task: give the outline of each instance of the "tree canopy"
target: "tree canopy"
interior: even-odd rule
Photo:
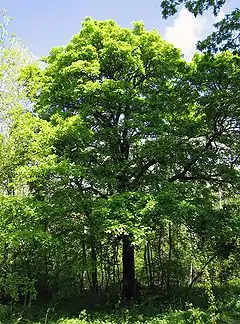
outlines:
[[[181,287],[190,289],[203,278],[208,282],[208,298],[212,296],[211,283],[227,281],[239,274],[239,145],[240,117],[238,83],[239,79],[239,56],[229,51],[210,56],[196,54],[190,64],[184,61],[179,50],[162,39],[157,30],[147,31],[142,23],[136,21],[131,29],[121,28],[112,20],[98,21],[88,17],[83,21],[81,31],[74,36],[66,46],[52,49],[40,67],[37,62],[24,68],[18,79],[31,103],[31,110],[23,109],[14,116],[8,135],[2,139],[0,149],[0,196],[1,270],[0,292],[15,301],[23,300],[25,306],[37,298],[61,301],[77,294],[81,298],[89,293],[91,306],[102,298],[115,303],[122,299],[128,306],[134,300],[146,295],[147,289],[157,290],[163,296]],[[211,262],[215,262],[214,269],[208,269]]]
[[[23,76],[26,81],[36,112],[56,129],[56,136],[53,140],[53,164],[57,163],[58,177],[57,188],[76,190],[87,196],[91,195],[94,201],[98,198],[103,200],[103,212],[97,211],[108,223],[111,218],[120,237],[124,233],[123,246],[123,269],[124,279],[132,290],[125,293],[134,296],[134,272],[129,266],[134,268],[133,251],[130,247],[135,226],[144,228],[141,211],[137,211],[138,207],[128,207],[128,201],[139,201],[141,208],[146,208],[146,199],[142,200],[141,195],[153,192],[157,193],[178,181],[200,181],[204,187],[225,185],[234,188],[239,184],[238,159],[239,146],[237,139],[239,132],[239,115],[237,85],[239,74],[239,58],[230,53],[222,53],[211,59],[197,54],[191,64],[187,65],[182,59],[179,51],[161,39],[156,31],[148,32],[141,23],[135,23],[132,30],[119,28],[114,21],[96,21],[87,17],[79,34],[75,35],[66,47],[54,49],[44,60],[48,66],[42,70],[30,65]],[[41,193],[44,189],[34,173],[34,190]],[[43,194],[49,195],[49,177]],[[53,189],[56,184],[56,175],[54,171],[53,176]],[[108,201],[112,207],[108,210]],[[92,210],[92,216],[97,214]]]

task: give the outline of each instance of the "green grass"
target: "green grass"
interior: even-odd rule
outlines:
[[[223,312],[214,317],[208,312],[192,307],[187,310],[169,310],[163,313],[159,313],[157,309],[153,309],[148,307],[142,309],[141,306],[135,307],[129,310],[118,309],[110,313],[102,312],[96,312],[92,313],[82,310],[78,316],[58,314],[52,309],[45,310],[40,313],[22,316],[19,314],[11,314],[8,308],[0,306],[1,324],[81,324],[109,324],[111,323],[116,324],[120,323],[124,324],[129,323],[138,324],[142,323],[149,324],[184,324],[188,323],[201,324],[210,324],[214,323],[227,324],[240,324],[240,313],[228,311]]]
[[[51,311],[45,314],[46,315],[36,320],[27,319],[20,316],[7,317],[5,313],[5,319],[0,322],[2,323],[15,324],[19,323],[38,324],[42,323],[53,324],[104,324],[133,323],[137,324],[141,323],[150,324],[177,324],[194,323],[198,324],[205,323],[211,323],[209,314],[203,312],[198,309],[193,309],[186,311],[181,311],[173,310],[166,313],[160,314],[152,314],[150,310],[148,315],[146,308],[142,313],[138,310],[132,309],[134,310],[118,310],[110,314],[102,313],[96,313],[92,314],[85,311],[82,311],[79,315],[74,317],[68,316],[61,316],[60,315],[58,319],[56,314],[51,314]]]
[[[237,283],[229,284],[224,287],[215,287],[214,290],[215,301],[214,302],[215,308],[211,307],[208,302],[203,290],[198,286],[189,297],[193,304],[187,304],[185,300],[179,303],[177,299],[170,298],[163,303],[163,300],[147,302],[129,307],[128,309],[119,307],[110,306],[105,304],[101,307],[94,310],[80,310],[79,303],[79,299],[75,300],[76,305],[72,308],[76,310],[70,312],[68,303],[68,311],[60,308],[56,306],[55,308],[36,304],[23,312],[21,308],[15,309],[15,313],[12,313],[10,306],[0,305],[0,324],[111,324],[123,324],[130,323],[141,324],[139,323],[151,324],[240,324],[240,286],[238,281]]]

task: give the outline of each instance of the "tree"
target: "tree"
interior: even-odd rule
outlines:
[[[22,83],[20,80],[20,72],[23,67],[24,66],[33,62],[33,59],[29,52],[15,35],[8,35],[8,26],[11,20],[6,14],[5,10],[1,10],[0,37],[0,132],[1,150],[0,173],[1,190],[4,194],[12,192],[11,186],[15,166],[19,161],[14,158],[15,152],[12,151],[11,145],[7,142],[7,138],[9,135],[9,131],[15,118],[25,111],[30,109],[31,106]]]
[[[197,47],[199,50],[214,53],[221,51],[227,50],[231,50],[236,53],[239,53],[240,43],[239,45],[240,36],[239,32],[240,28],[240,10],[237,8],[230,13],[225,16],[221,21],[214,24],[214,26],[217,30],[210,35],[203,41],[198,41]],[[217,16],[220,10],[223,6],[227,0],[218,0],[214,1],[208,0],[189,0],[191,1],[183,0],[162,0],[161,2],[162,14],[165,19],[175,14],[178,10],[178,5],[183,5],[195,16],[202,15],[205,10],[212,9],[213,14]]]
[[[151,221],[147,212],[149,193],[157,194],[181,181],[202,183],[202,187],[215,186],[224,183],[233,189],[238,180],[238,143],[239,113],[237,95],[237,81],[239,77],[238,57],[228,53],[211,58],[196,56],[188,66],[182,59],[179,51],[161,39],[157,31],[146,31],[142,23],[135,23],[132,30],[120,28],[114,21],[96,21],[86,17],[80,32],[64,47],[53,49],[45,59],[46,67],[40,70],[36,65],[27,67],[22,76],[28,89],[28,93],[34,103],[34,110],[48,125],[54,134],[47,149],[48,155],[43,159],[34,153],[29,164],[17,171],[19,178],[24,182],[28,173],[27,183],[31,192],[38,199],[50,201],[60,193],[64,195],[70,192],[72,204],[79,196],[88,197],[88,206],[82,210],[86,218],[90,235],[92,254],[94,260],[97,237],[106,230],[122,241],[124,295],[128,300],[136,296],[135,268],[134,263],[134,245]],[[37,128],[33,128],[35,133],[43,139],[43,133]],[[96,271],[92,280],[97,288]],[[171,263],[171,251],[167,263]],[[49,155],[53,159],[46,163]]]
[[[35,73],[35,78],[39,80],[40,90],[39,94],[36,98],[36,111],[44,118],[52,120],[52,123],[71,123],[73,129],[79,128],[72,139],[73,132],[62,135],[55,144],[57,155],[63,156],[82,171],[72,177],[72,183],[83,192],[91,192],[95,197],[108,198],[115,194],[122,194],[126,192],[140,190],[142,179],[156,162],[149,154],[154,147],[155,128],[160,129],[158,123],[165,124],[164,119],[156,119],[162,108],[155,100],[158,94],[169,102],[168,96],[172,94],[172,82],[178,82],[178,76],[185,67],[178,51],[171,45],[164,42],[156,31],[150,32],[145,31],[142,24],[136,23],[132,31],[118,27],[113,21],[98,22],[88,18],[84,21],[82,31],[75,36],[66,48],[54,49],[46,60],[48,67],[43,71],[37,71],[31,67],[25,72],[29,75]],[[127,232],[123,239],[123,280],[125,284],[125,295],[130,298],[135,295],[134,261],[133,248],[131,244],[131,233]],[[166,132],[162,131],[155,146],[167,145]],[[162,136],[163,143],[159,140]]]
[[[6,14],[5,10],[1,11],[0,34],[0,131],[6,135],[8,128],[12,121],[13,117],[14,116],[10,117],[14,112],[29,108],[29,102],[27,99],[26,94],[22,85],[19,79],[20,70],[24,66],[31,63],[33,60],[31,56],[29,51],[25,48],[21,42],[16,36],[8,34],[8,26],[11,20]]]

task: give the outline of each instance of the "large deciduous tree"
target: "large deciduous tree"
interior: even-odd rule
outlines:
[[[185,66],[179,52],[171,45],[163,41],[156,31],[148,32],[144,30],[143,24],[137,22],[132,30],[119,28],[114,21],[98,22],[88,18],[84,21],[82,30],[71,41],[65,48],[54,49],[46,59],[47,67],[44,71],[37,71],[30,67],[26,73],[33,74],[38,82],[39,89],[35,97],[36,103],[35,108],[39,115],[55,123],[71,121],[73,131],[59,139],[55,144],[58,155],[63,156],[79,167],[80,172],[72,176],[72,183],[83,192],[89,191],[96,197],[107,198],[113,195],[134,191],[140,191],[148,184],[147,175],[157,162],[163,173],[161,178],[165,178],[171,171],[166,165],[170,164],[171,156],[162,152],[170,145],[176,145],[167,134],[168,123],[165,117],[166,111],[172,112],[172,103],[175,95],[174,89],[180,78]],[[134,260],[134,251],[130,232],[124,232],[123,237],[123,280],[125,287],[125,297],[132,297],[135,293]],[[86,139],[86,127],[89,135]]]
[[[230,187],[236,185],[239,146],[237,142],[239,134],[239,110],[236,87],[239,76],[239,58],[229,53],[210,58],[196,56],[191,64],[187,65],[181,57],[180,52],[161,38],[157,31],[146,31],[142,23],[134,23],[132,30],[121,28],[113,21],[96,21],[86,17],[80,32],[74,36],[67,46],[53,49],[45,59],[46,67],[40,70],[35,66],[29,66],[22,75],[28,87],[28,93],[34,102],[34,109],[40,118],[45,119],[54,130],[54,135],[50,142],[50,171],[46,171],[47,159],[33,158],[27,166],[33,176],[28,179],[30,191],[41,199],[44,194],[49,200],[56,191],[69,189],[74,193],[71,200],[78,199],[79,194],[88,197],[90,206],[85,211],[90,230],[98,222],[99,226],[116,223],[119,231],[114,230],[122,241],[122,252],[124,295],[128,299],[136,295],[136,287],[134,269],[134,243],[136,232],[143,228],[149,193],[156,194],[180,181],[197,181],[205,186],[227,183]],[[93,258],[95,258],[94,241],[97,234],[93,230],[90,238]],[[36,178],[37,169],[49,179],[44,181],[44,176]],[[92,281],[96,281],[96,272]],[[40,149],[33,145],[34,150]],[[39,131],[36,125],[35,132]]]

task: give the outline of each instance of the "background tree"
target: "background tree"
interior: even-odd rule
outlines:
[[[0,108],[0,129],[2,133],[6,134],[9,125],[12,119],[11,115],[18,110],[18,111],[29,108],[29,102],[27,99],[25,91],[19,79],[20,70],[24,66],[31,63],[33,59],[29,52],[23,45],[19,39],[14,35],[8,35],[8,26],[11,20],[11,18],[7,16],[5,10],[1,10],[0,27]]]
[[[235,8],[231,13],[226,14],[224,18],[220,21],[214,24],[216,30],[204,40],[198,42],[197,47],[199,50],[214,53],[221,51],[227,50],[231,50],[236,53],[239,53],[239,46],[240,36],[239,32],[240,28],[240,12],[239,8]],[[162,0],[161,2],[162,14],[164,18],[169,18],[167,17],[174,15],[178,11],[178,7],[182,5],[190,11],[195,16],[202,15],[205,10],[211,9],[214,15],[217,16],[220,10],[226,2],[226,0],[218,0],[214,1],[208,0],[195,0],[197,1],[189,0],[191,1],[183,0]]]
[[[9,135],[9,130],[15,118],[24,111],[31,109],[31,105],[26,95],[26,92],[20,79],[20,72],[24,65],[32,63],[33,59],[30,53],[16,36],[8,34],[8,26],[11,20],[6,14],[4,10],[1,11],[0,26],[0,132],[1,150],[0,173],[1,191],[8,194],[13,193],[12,188],[12,182],[14,169],[19,160],[14,157],[17,153],[13,149],[9,143],[7,143],[7,138]]]

